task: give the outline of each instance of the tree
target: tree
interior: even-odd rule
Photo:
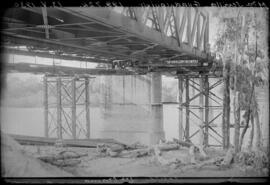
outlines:
[[[269,71],[264,71],[262,66],[268,66],[266,55],[267,49],[264,39],[266,39],[266,21],[265,11],[261,8],[258,9],[254,8],[250,9],[246,8],[238,8],[228,9],[224,9],[219,9],[214,13],[219,19],[220,24],[219,27],[222,28],[219,33],[216,43],[216,51],[222,53],[224,66],[230,61],[231,71],[229,72],[230,82],[225,85],[229,85],[233,96],[233,104],[235,127],[234,140],[235,152],[240,152],[244,137],[244,136],[251,118],[251,120],[255,119],[255,124],[257,129],[256,138],[256,147],[260,147],[261,131],[259,121],[257,102],[254,93],[254,88],[267,80],[268,77],[263,79],[262,74]],[[246,111],[245,117],[243,123],[245,122],[245,126],[240,138],[240,111],[242,110]],[[252,145],[253,137],[253,132],[251,132],[249,145]],[[259,40],[263,45],[258,45]],[[229,105],[224,102],[225,107]],[[226,72],[223,78],[227,77]],[[229,137],[225,133],[224,136]],[[227,125],[227,122],[222,124]],[[229,95],[226,96],[230,99]]]

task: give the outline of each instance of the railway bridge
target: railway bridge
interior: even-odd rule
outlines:
[[[222,137],[211,125],[216,119],[222,115],[222,99],[210,91],[222,83],[222,63],[216,59],[215,54],[210,52],[209,35],[209,13],[202,8],[196,7],[89,7],[85,8],[63,7],[55,7],[51,8],[45,7],[17,8],[10,8],[4,14],[1,31],[2,37],[1,44],[4,54],[12,54],[48,58],[62,61],[61,65],[54,63],[50,65],[23,62],[6,63],[7,71],[38,73],[44,74],[44,137],[51,137],[51,131],[54,130],[57,137],[64,138],[68,133],[75,139],[79,137],[79,131],[84,132],[84,138],[90,138],[89,87],[93,76],[101,76],[102,89],[103,111],[105,126],[104,135],[124,141],[139,141],[150,144],[155,143],[164,138],[162,108],[162,75],[171,76],[178,79],[179,115],[178,131],[180,140],[192,140],[193,136],[199,133],[203,135],[205,145],[210,145],[208,136],[213,137],[222,145]],[[209,118],[209,109],[221,109],[220,113]],[[75,67],[68,64],[77,62],[85,63],[85,67]],[[190,134],[190,127],[194,123],[198,130]],[[56,99],[50,100],[48,91],[53,91]],[[82,114],[85,118],[84,123],[80,123],[77,119]],[[87,67],[89,63],[98,63],[96,68]],[[84,105],[83,113],[78,111],[78,105]],[[55,128],[49,124],[52,119],[56,121]],[[191,116],[198,118],[195,123],[191,122]],[[217,102],[216,106],[210,105],[209,101]],[[210,78],[216,79],[213,83],[209,83]],[[190,92],[195,90],[197,93],[192,96]],[[197,105],[191,103],[198,98]],[[51,111],[52,107],[56,110],[54,115]],[[194,109],[199,110],[196,114]],[[120,99],[117,95],[121,94]]]

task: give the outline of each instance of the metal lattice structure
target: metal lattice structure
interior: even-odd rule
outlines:
[[[224,80],[220,79],[212,84],[209,84],[209,80],[208,76],[203,76],[198,79],[199,83],[192,79],[188,77],[184,78],[181,76],[179,76],[179,110],[179,139],[182,140],[191,141],[193,137],[199,133],[202,128],[203,134],[203,143],[205,146],[209,146],[209,136],[215,140],[215,141],[222,145],[222,140],[223,136],[212,126],[216,119],[222,116],[222,107],[223,107],[222,103],[223,99],[215,94],[215,93],[210,91],[214,89],[214,88],[222,84]],[[211,109],[214,110],[221,110],[217,114],[213,115],[213,119],[209,120],[209,113]],[[190,126],[195,125],[198,129],[194,133],[190,134]],[[190,96],[190,91],[195,90],[198,92],[191,97]],[[216,105],[209,105],[209,99],[216,103]],[[192,105],[190,104],[193,102],[199,98],[198,102]],[[185,120],[183,120],[183,113],[185,113]],[[198,113],[197,113],[193,110],[198,110]],[[185,94],[183,94],[183,90],[185,90]],[[182,123],[185,123],[185,127],[184,127]]]
[[[44,87],[44,115],[45,137],[56,137],[60,139],[69,138],[77,139],[80,138],[90,138],[90,112],[89,89],[89,77],[71,76],[51,76],[45,75],[43,79]]]

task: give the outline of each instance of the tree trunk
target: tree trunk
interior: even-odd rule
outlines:
[[[223,149],[227,149],[229,148],[230,140],[230,131],[229,133],[230,126],[229,128],[230,122],[230,74],[230,65],[229,61],[226,61],[223,70],[224,89],[223,106],[223,110],[222,125],[223,143]]]
[[[247,114],[247,117],[246,124],[242,132],[240,140],[240,149],[241,149],[245,133],[246,133],[249,123],[252,113],[252,103],[253,105],[252,99],[254,98],[253,94],[254,94],[255,83],[253,82],[252,81],[252,86],[251,93],[249,99]]]
[[[239,102],[240,96],[240,92],[235,92],[234,99],[234,123],[235,121],[234,126],[235,131],[234,134],[234,139],[235,153],[239,152],[240,150],[239,140],[240,132],[240,107]]]
[[[255,137],[256,135],[255,142],[256,140],[255,146],[256,150],[261,148],[261,131],[259,117],[258,111],[257,109],[253,112],[255,112],[254,114],[256,129],[256,133]]]
[[[250,150],[252,148],[254,135],[254,117],[251,113],[251,130],[248,143],[248,149]]]

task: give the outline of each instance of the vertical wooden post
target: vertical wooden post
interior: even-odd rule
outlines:
[[[72,116],[71,114],[72,120],[72,133],[73,139],[76,139],[76,77],[73,77],[72,80],[72,82],[71,86],[72,90],[70,91],[72,91],[71,95],[72,99]]]
[[[48,86],[47,77],[48,76],[44,75],[43,80],[43,96],[44,94],[43,98],[44,114],[44,134],[47,139],[49,136],[49,127],[48,123],[49,125],[48,120]]]
[[[189,77],[186,77],[186,86],[185,84],[186,88],[186,119],[185,134],[185,140],[188,141],[189,141],[189,125],[190,127],[189,122]]]
[[[57,135],[58,139],[62,139],[62,116],[61,118],[62,111],[61,113],[62,109],[61,94],[61,77],[57,77],[57,83],[56,81],[57,91]]]
[[[209,128],[209,80],[207,75],[206,75],[204,80],[205,96],[205,133],[204,142],[205,146],[208,146],[209,144],[209,138],[208,140],[209,136],[208,130]]]
[[[183,79],[181,75],[178,75],[178,85],[179,101],[179,117],[178,122],[179,128],[178,126],[179,140],[182,141],[183,139],[183,123],[182,125],[183,119],[183,104],[182,106],[183,100]]]
[[[201,120],[200,123],[200,135],[199,140],[200,146],[203,146],[205,144],[204,141],[205,136],[204,133],[204,109],[203,111],[204,107],[203,109],[204,103],[203,99],[204,95],[202,94],[200,94],[199,99],[199,113],[200,113],[199,115]],[[200,91],[201,93],[204,89],[203,77],[200,77],[199,81],[200,87]]]
[[[85,102],[86,118],[86,129],[87,133],[86,134],[86,138],[89,139],[90,137],[90,108],[89,93],[89,78],[85,78]]]

